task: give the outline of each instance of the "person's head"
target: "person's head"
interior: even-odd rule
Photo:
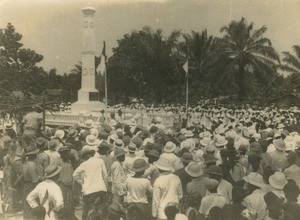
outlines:
[[[125,160],[125,153],[126,153],[124,149],[120,148],[117,148],[116,150],[115,148],[114,155],[119,162],[124,162]]]
[[[149,168],[149,164],[143,159],[141,158],[139,158],[135,160],[131,169],[136,174],[133,176],[137,177],[141,177],[144,173],[145,170]]]
[[[174,220],[177,213],[179,213],[178,204],[179,203],[176,203],[172,202],[172,203],[167,204],[164,211],[166,216],[167,216],[167,219],[170,220]]]
[[[51,164],[45,168],[45,176],[44,174],[45,179],[49,179],[55,181],[59,180],[58,179],[62,168],[59,166],[52,164]]]
[[[222,180],[223,176],[223,174],[221,168],[215,165],[211,166],[210,166],[206,172],[209,176],[209,178],[216,180],[219,182]]]
[[[295,182],[295,181],[289,179],[287,184],[285,185],[283,190],[286,198],[288,202],[297,202],[297,198],[298,198],[300,192],[299,188]]]
[[[60,148],[59,149],[58,151],[62,160],[66,160],[70,159],[70,147],[68,146],[64,146]]]
[[[108,155],[109,153],[110,146],[109,145],[106,141],[102,141],[98,149],[98,153],[101,155]]]
[[[25,153],[25,155],[28,161],[32,161],[36,160],[37,156],[37,155],[39,152],[39,150],[38,149],[35,149],[31,150]]]
[[[54,151],[58,148],[59,144],[60,143],[58,139],[51,139],[49,143],[49,150]]]
[[[81,156],[84,161],[86,161],[90,158],[94,156],[95,152],[94,150],[88,149],[87,148],[85,149],[83,148],[81,152]]]
[[[220,207],[214,206],[216,207],[212,207],[209,212],[207,219],[210,220],[221,220],[222,218],[222,214],[221,216],[222,212],[222,209]]]
[[[284,201],[284,199],[282,198],[280,198],[272,192],[269,192],[264,195],[264,200],[267,206],[267,208],[269,212],[268,216],[274,219],[280,219],[280,218],[282,214],[282,205]]]
[[[260,165],[261,158],[260,155],[254,154],[255,155],[250,155],[248,159],[248,160],[252,167],[254,171],[257,171],[259,169]]]
[[[219,185],[219,181],[218,181],[214,179],[210,178],[206,180],[205,185],[207,190],[211,193],[217,193],[217,189]]]
[[[244,185],[244,189],[247,195],[251,194],[254,190],[259,189],[265,186],[263,179],[263,177],[259,174],[255,172],[252,172],[243,178],[245,182]]]

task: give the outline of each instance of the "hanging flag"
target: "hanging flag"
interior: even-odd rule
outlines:
[[[100,58],[100,62],[96,70],[97,73],[103,75],[106,73],[106,49],[105,40],[103,43],[103,48]]]
[[[188,59],[183,66],[184,71],[186,72],[186,77],[188,74]]]

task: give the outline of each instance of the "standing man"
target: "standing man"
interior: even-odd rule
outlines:
[[[114,152],[114,157],[115,155],[116,159],[113,163],[111,167],[111,174],[112,188],[113,202],[118,203],[119,203],[123,202],[124,196],[127,192],[126,187],[126,174],[122,164],[125,160],[125,150],[121,148],[117,148]]]
[[[95,152],[93,150],[85,148],[87,149],[82,149],[81,155],[84,161],[84,162],[79,165],[73,174],[73,179],[79,183],[82,187],[83,199],[84,206],[83,208],[82,219],[87,219],[89,210],[92,208],[94,203],[98,197],[103,197],[107,191],[107,187],[105,182],[107,178],[107,172],[104,161],[98,157],[94,157]]]
[[[41,115],[42,110],[40,107],[36,106],[33,111],[25,115],[21,124],[21,131],[23,131],[22,140],[22,144],[24,148],[25,148],[24,144],[30,140],[28,144],[29,145],[33,146],[37,135],[40,131],[40,129],[42,125],[42,113]]]

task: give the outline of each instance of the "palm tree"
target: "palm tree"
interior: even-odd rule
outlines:
[[[265,26],[255,30],[253,28],[253,23],[248,24],[244,17],[237,21],[231,21],[228,26],[223,26],[219,31],[224,34],[222,38],[217,38],[216,41],[217,45],[218,45],[214,55],[216,58],[212,64],[211,73],[212,78],[223,85],[225,81],[231,81],[231,83],[237,87],[239,100],[243,100],[246,96],[246,73],[252,75],[251,77],[247,77],[247,80],[252,79],[250,80],[257,79],[263,82],[268,82],[269,78],[277,74],[276,72],[277,62],[280,62],[278,54],[272,46],[271,41],[267,38],[263,36],[267,29]]]
[[[295,89],[294,88],[300,85],[300,46],[298,45],[294,45],[292,48],[295,54],[296,55],[294,55],[289,52],[285,52],[281,53],[285,56],[282,58],[283,64],[279,68],[290,73],[288,79],[291,83],[290,87],[289,88],[291,91]]]

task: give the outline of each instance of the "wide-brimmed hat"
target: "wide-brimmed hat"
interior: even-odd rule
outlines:
[[[276,189],[282,190],[287,183],[288,183],[286,178],[284,174],[281,172],[275,172],[274,174],[269,177],[269,182],[272,187]]]
[[[5,124],[4,127],[6,129],[12,129],[13,127],[13,123],[9,122]]]
[[[84,122],[84,126],[88,129],[92,128],[94,124],[94,121],[91,119],[89,119]]]
[[[273,142],[276,149],[281,151],[285,151],[286,147],[286,145],[284,141],[282,140],[276,140]]]
[[[90,131],[90,135],[92,135],[96,137],[97,139],[99,135],[99,130],[95,128],[91,128]]]
[[[127,154],[126,153],[126,151],[122,148],[118,148],[114,150],[114,156],[117,157],[123,155]]]
[[[196,162],[192,162],[188,164],[189,165],[185,167],[185,170],[190,176],[195,177],[199,177],[203,175],[203,170],[200,164]]]
[[[129,146],[128,144],[128,151],[133,153],[134,152],[138,151],[137,150],[136,144],[133,143],[133,142],[130,142]]]
[[[114,144],[115,147],[118,148],[123,148],[124,146],[124,142],[120,139],[115,139]]]
[[[175,148],[176,150],[176,146],[173,142],[169,141],[165,144],[164,148],[164,152],[169,153],[174,152]]]
[[[69,137],[76,137],[78,133],[78,131],[74,129],[71,129],[69,132]]]
[[[56,130],[54,136],[50,137],[52,138],[56,138],[60,139],[60,140],[64,138],[65,134],[65,131],[63,130],[58,129],[60,130]]]
[[[81,151],[81,157],[83,157],[88,154],[93,154],[94,152],[95,151],[88,147],[83,147]]]
[[[128,125],[132,127],[136,126],[136,120],[133,118],[132,118],[128,121]]]
[[[91,146],[96,144],[96,137],[93,135],[88,135],[86,138],[86,143]]]
[[[63,152],[71,150],[70,149],[70,147],[66,145],[63,146],[59,148],[58,147],[58,152],[60,153]]]
[[[147,154],[149,156],[150,156],[154,157],[159,158],[160,155],[158,151],[154,149],[150,150]]]
[[[39,149],[33,149],[25,153],[25,156],[34,155],[38,154],[40,152]]]
[[[205,132],[201,132],[199,135],[199,137],[203,139],[205,137],[209,137],[210,138],[211,137],[211,133],[208,131],[203,131]]]
[[[290,151],[294,150],[295,146],[294,137],[292,136],[288,136],[284,139],[285,145],[286,143],[286,147],[285,151]]]
[[[174,170],[173,166],[172,165],[171,161],[166,158],[160,158],[152,164],[160,170],[169,171],[173,172]]]
[[[131,169],[134,172],[139,172],[145,170],[151,166],[144,160],[145,159],[140,158],[135,160]]]
[[[36,147],[39,149],[44,149],[48,148],[48,141],[47,139],[42,137],[39,137],[37,138],[35,144],[36,142]]]
[[[244,181],[253,185],[261,188],[265,186],[262,175],[259,175],[261,174],[254,172],[252,172],[247,175],[248,176],[243,177]]]
[[[196,146],[194,139],[188,138],[190,139],[183,140],[180,145],[181,149],[185,148],[190,151],[194,150],[195,148],[195,144]]]
[[[113,120],[110,120],[109,124],[111,127],[115,127],[117,124],[117,122],[116,121],[112,119]]]
[[[190,138],[194,136],[194,134],[191,130],[187,130],[185,134],[186,139],[187,138]]]
[[[53,165],[49,165],[47,168],[46,166],[45,173],[44,177],[46,178],[50,178],[55,176],[59,174],[62,168],[59,166],[52,164]]]
[[[193,161],[193,156],[190,152],[187,152],[183,153],[183,154],[180,159],[181,159],[182,162],[187,163],[191,163],[189,162]]]
[[[220,167],[216,166],[217,165],[213,165],[209,167],[210,168],[206,170],[206,173],[209,174],[216,175],[222,177],[223,175]]]
[[[209,145],[212,141],[210,137],[204,137],[201,141],[200,139],[200,144],[205,147]]]
[[[226,146],[228,142],[225,138],[224,136],[218,136],[215,142],[215,144],[217,147]]]

